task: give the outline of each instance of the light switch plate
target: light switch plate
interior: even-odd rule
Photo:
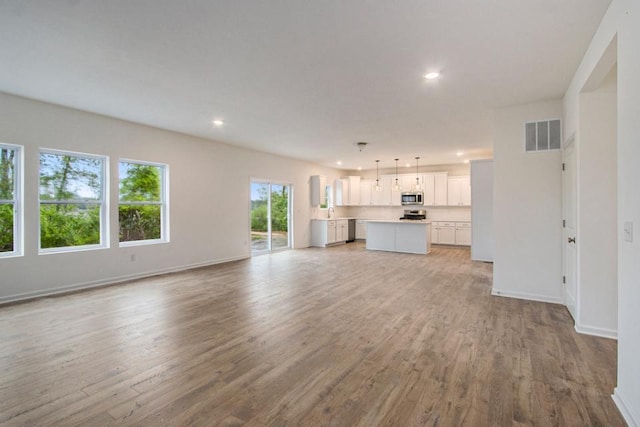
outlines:
[[[633,242],[633,222],[629,221],[625,221],[623,225],[623,237],[624,241],[629,242]]]

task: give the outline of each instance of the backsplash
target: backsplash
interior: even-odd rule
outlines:
[[[451,208],[437,207],[411,206],[353,206],[340,208],[342,213],[335,216],[346,216],[361,219],[397,219],[404,215],[404,209],[423,209],[427,211],[427,219],[437,221],[471,221],[471,207],[461,208],[455,207]]]

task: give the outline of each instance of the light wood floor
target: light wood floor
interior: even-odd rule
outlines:
[[[427,256],[366,251],[360,243],[334,248],[290,251],[53,298],[0,307],[0,425],[171,425],[412,426],[486,426],[539,425],[614,426],[625,425],[610,397],[616,378],[616,341],[576,334],[565,307],[490,296],[491,264],[470,262],[468,249],[437,248]]]

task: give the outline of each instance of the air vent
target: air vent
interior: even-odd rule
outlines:
[[[532,122],[525,123],[525,151],[529,152],[555,150],[559,150],[561,147],[561,122],[558,118],[553,120]]]

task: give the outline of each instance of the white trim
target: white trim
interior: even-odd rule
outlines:
[[[242,255],[242,256],[226,258],[213,261],[208,261],[180,266],[174,267],[115,277],[107,279],[87,282],[63,286],[58,288],[54,288],[18,294],[4,297],[0,297],[0,305],[8,303],[20,301],[66,293],[74,291],[101,287],[153,276],[158,275],[177,272],[224,263],[246,259],[250,259],[250,256]]]
[[[575,329],[578,333],[588,335],[595,336],[617,340],[617,330],[603,328],[595,327],[584,325],[580,325],[577,323],[575,323]]]
[[[633,415],[631,406],[627,403],[628,401],[623,396],[619,388],[620,387],[616,387],[613,394],[611,396],[618,409],[629,426],[630,427],[640,427],[640,416],[637,414]]]
[[[13,204],[13,250],[6,252],[0,252],[0,258],[8,258],[24,256],[24,168],[24,147],[19,145],[8,144],[0,142],[0,149],[10,150],[14,151],[14,156],[13,199],[3,200],[4,204]]]
[[[555,297],[543,295],[524,293],[509,291],[505,291],[493,288],[491,294],[495,296],[505,297],[532,301],[559,304],[563,305],[563,301],[562,297]]]

